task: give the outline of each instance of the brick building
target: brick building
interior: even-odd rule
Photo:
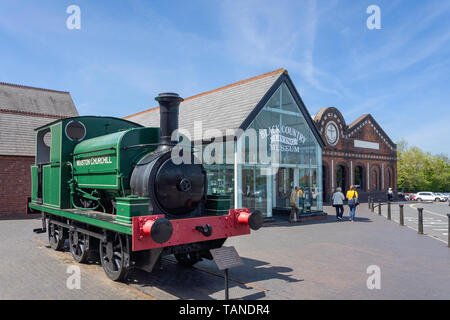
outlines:
[[[57,91],[11,84],[0,83],[0,204],[0,217],[24,215],[26,210],[26,203],[31,191],[31,182],[30,165],[34,163],[35,147],[35,134],[34,129],[61,118],[73,116],[79,116],[69,92]]]
[[[323,149],[322,162],[324,201],[330,201],[332,194],[338,186],[347,191],[350,185],[355,185],[358,189],[361,200],[366,201],[368,196],[385,197],[389,186],[395,191],[397,187],[397,168],[396,145],[389,137],[370,114],[364,114],[348,125],[339,110],[333,107],[320,109],[314,118],[316,125],[326,143]]]

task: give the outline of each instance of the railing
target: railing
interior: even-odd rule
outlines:
[[[378,215],[382,217],[382,206],[385,205],[387,206],[387,219],[392,220],[391,207],[394,203],[399,205],[399,222],[400,226],[405,226],[404,219],[404,204],[410,204],[412,201],[403,201],[399,202],[399,201],[394,202],[388,201],[387,202],[369,197],[368,202],[368,206],[371,212],[375,212],[375,208],[379,209],[378,210]],[[425,209],[421,207],[417,208],[418,214],[418,234],[424,235],[423,222],[423,209]],[[448,220],[448,238],[447,245],[450,249],[450,214],[447,214]],[[432,203],[435,201],[416,201],[414,203]],[[449,204],[450,207],[450,201]]]

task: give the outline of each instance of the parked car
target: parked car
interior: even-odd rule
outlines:
[[[418,201],[441,201],[440,198],[441,197],[436,196],[434,193],[430,192],[418,192],[416,195],[415,200]]]
[[[438,193],[434,193],[435,196],[439,198],[439,201],[444,202],[446,202],[448,200],[448,196],[444,195],[446,194]]]

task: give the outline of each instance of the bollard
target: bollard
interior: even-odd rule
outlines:
[[[381,201],[377,204],[379,205],[378,208],[378,215],[381,216],[382,215],[381,208],[381,204],[382,206]]]
[[[418,232],[419,234],[423,234],[423,208],[417,208],[418,210]]]
[[[372,208],[371,207],[371,198],[369,195],[368,200],[368,209]]]
[[[448,246],[450,249],[450,214],[447,214],[449,222],[448,220]]]
[[[228,269],[225,269],[225,278],[224,276],[225,280],[225,300],[229,300],[229,284],[228,273]]]
[[[388,206],[387,219],[390,220],[391,220],[391,203],[392,202],[388,201]]]
[[[403,210],[404,206],[403,204],[399,204],[400,212],[400,218],[399,216],[400,221],[400,225],[403,226],[404,226],[404,217]]]
[[[375,200],[371,199],[371,208],[370,206],[371,212],[374,212],[374,201]]]

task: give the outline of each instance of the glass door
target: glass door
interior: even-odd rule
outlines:
[[[302,195],[299,199],[299,207],[302,213],[310,213],[311,211],[311,201],[310,178],[310,169],[308,168],[300,168],[299,171],[299,186],[302,191]]]
[[[244,167],[242,170],[242,207],[245,208],[254,208],[255,206],[255,197],[254,188],[255,180],[254,169],[251,167]]]
[[[276,190],[275,188],[276,194],[276,207],[283,208],[290,208],[290,194],[294,187],[294,168],[280,167],[276,175]]]
[[[261,168],[259,167],[254,167],[255,187],[255,193],[254,191],[255,199],[255,209],[259,210],[260,211],[265,215],[267,216],[267,194],[268,196],[267,187],[268,189],[267,182],[267,176],[261,174]]]
[[[268,203],[272,201],[268,201],[268,196],[270,193],[267,188],[271,188],[271,185],[267,183],[268,176],[262,173],[261,167],[257,166],[244,166],[242,170],[242,208],[258,209],[265,216],[270,216],[272,211],[268,209]]]

